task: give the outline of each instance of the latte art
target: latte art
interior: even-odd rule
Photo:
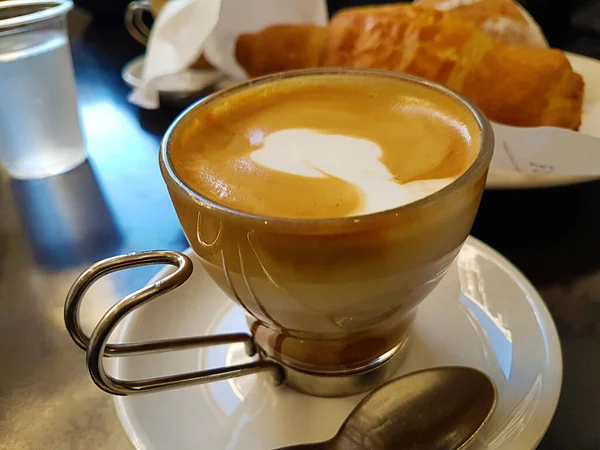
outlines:
[[[233,209],[261,216],[312,219],[357,216],[388,210],[417,201],[442,189],[460,176],[474,161],[479,148],[478,125],[468,110],[441,93],[414,83],[403,83],[376,77],[346,77],[324,76],[274,82],[229,95],[226,101],[217,101],[193,116],[188,127],[179,133],[172,151],[174,168],[191,189],[217,203]]]
[[[249,154],[252,160],[266,168],[293,175],[315,178],[323,178],[329,176],[345,181],[357,189],[361,198],[359,206],[348,215],[356,215],[373,213],[393,208],[416,201],[450,184],[454,178],[416,180],[403,184],[396,181],[393,175],[381,160],[382,150],[378,145],[370,140],[347,136],[323,133],[314,130],[297,128],[276,131],[261,139],[262,147]],[[252,136],[263,136],[263,132],[253,132]]]

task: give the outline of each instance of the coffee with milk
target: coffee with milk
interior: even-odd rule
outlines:
[[[192,189],[218,203],[234,209],[258,215],[292,218],[330,218],[369,214],[411,203],[445,187],[463,173],[475,159],[480,144],[475,121],[463,109],[439,92],[392,80],[365,77],[355,78],[329,77],[283,80],[233,95],[224,102],[201,112],[194,117],[194,125],[185,130],[172,154],[174,168]]]
[[[417,304],[438,284],[470,231],[482,194],[491,155],[490,141],[483,140],[484,119],[466,102],[445,89],[417,80],[385,72],[350,71],[310,72],[274,76],[231,89],[193,107],[174,126],[163,142],[160,165],[186,236],[202,264],[218,285],[247,312],[256,342],[265,354],[292,367],[322,373],[360,367],[402,347],[413,322]]]

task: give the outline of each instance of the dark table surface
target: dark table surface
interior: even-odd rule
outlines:
[[[118,23],[95,23],[79,9],[70,17],[70,30],[83,122],[88,145],[89,163],[61,176],[35,181],[12,181],[0,174],[0,423],[0,449],[98,449],[123,450],[131,448],[119,424],[109,396],[99,391],[88,377],[83,354],[74,347],[63,326],[62,311],[64,297],[73,280],[83,268],[101,258],[118,253],[152,249],[183,250],[187,245],[157,168],[157,152],[160,137],[179,111],[176,107],[144,112],[127,102],[128,89],[119,76],[124,63],[143,52]],[[526,274],[546,300],[559,329],[564,359],[564,383],[556,415],[539,449],[600,449],[600,226],[600,181],[571,186],[527,191],[487,191],[472,233],[501,252]],[[85,305],[88,328],[112,302],[144,284],[157,268],[143,268],[112,275],[90,291]],[[599,57],[600,39],[589,26],[570,31],[561,43],[564,48]]]

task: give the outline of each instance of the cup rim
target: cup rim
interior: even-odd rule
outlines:
[[[0,10],[29,6],[39,6],[40,9],[34,12],[27,13],[4,19],[0,19],[0,31],[17,28],[45,21],[65,14],[73,8],[73,4],[71,0],[6,0],[0,2]]]
[[[240,220],[257,228],[262,228],[297,231],[302,230],[319,229],[322,233],[328,226],[334,228],[341,225],[347,228],[361,228],[370,223],[416,210],[454,192],[480,175],[487,169],[492,158],[494,147],[494,138],[491,124],[480,109],[460,94],[440,84],[415,76],[403,73],[382,70],[353,68],[315,68],[281,72],[251,79],[210,95],[189,106],[170,125],[161,141],[159,153],[159,164],[164,179],[173,181],[178,190],[194,201],[203,205],[212,211],[228,217]],[[307,76],[318,76],[321,75],[348,75],[385,77],[418,84],[437,91],[454,99],[465,106],[475,119],[481,137],[479,153],[467,170],[445,187],[419,200],[390,209],[362,215],[327,218],[291,218],[254,214],[220,204],[206,197],[189,186],[178,176],[170,160],[170,149],[175,131],[181,126],[184,119],[194,111],[207,107],[214,102],[248,88],[279,80]]]

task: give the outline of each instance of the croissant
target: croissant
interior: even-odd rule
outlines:
[[[480,107],[491,120],[516,126],[552,126],[579,129],[583,100],[583,78],[573,71],[566,56],[558,50],[512,46],[493,39],[475,25],[455,18],[450,14],[435,10],[409,5],[392,5],[392,6],[358,8],[342,11],[334,16],[330,22],[328,39],[324,53],[323,65],[376,68],[411,73],[443,84],[463,94]]]
[[[243,34],[238,37],[236,48],[236,59],[245,70],[250,77],[281,71],[316,67],[320,65],[327,35],[327,28],[314,25],[274,25],[266,28],[259,33],[249,34]]]
[[[542,31],[531,15],[514,0],[414,0],[413,5],[434,9],[450,13],[455,17],[463,20],[472,22],[492,37],[509,44],[542,48],[548,48],[548,44]]]
[[[294,25],[272,27],[257,33],[241,35],[238,40],[236,55],[242,67],[252,76],[291,69],[320,66],[355,67],[383,69],[409,73],[443,84],[461,93],[480,107],[491,120],[515,126],[552,126],[576,129],[580,126],[584,87],[582,77],[573,71],[565,55],[558,50],[522,47],[509,45],[492,38],[474,24],[454,17],[449,13],[407,4],[393,4],[343,10],[334,15],[327,28],[302,26],[301,30],[296,30]]]

